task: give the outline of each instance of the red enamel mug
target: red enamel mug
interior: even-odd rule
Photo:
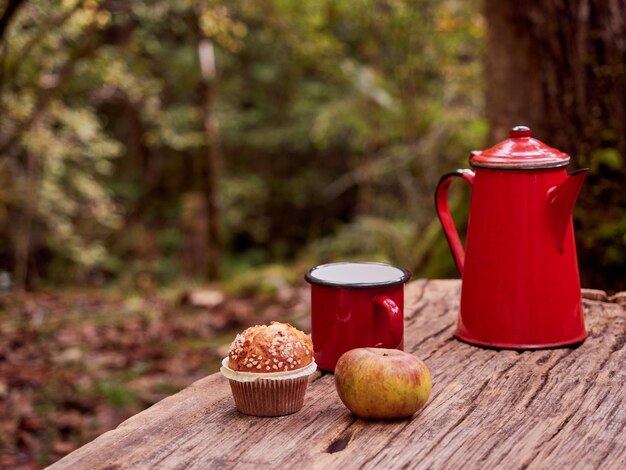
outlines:
[[[368,262],[340,262],[321,265],[311,269],[305,276],[306,281],[311,284],[311,311],[312,337],[316,362],[321,369],[333,372],[337,361],[342,354],[352,349],[362,347],[380,347],[403,350],[404,322],[403,318],[404,302],[404,285],[411,277],[410,271],[384,263]]]

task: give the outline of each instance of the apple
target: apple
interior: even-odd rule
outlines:
[[[340,399],[354,415],[364,418],[380,418],[387,419],[409,417],[425,405],[429,397],[432,385],[430,371],[424,362],[414,355],[395,349],[373,348],[357,348],[344,353],[337,362],[335,372],[335,383]]]

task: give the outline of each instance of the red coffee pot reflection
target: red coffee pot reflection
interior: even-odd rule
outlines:
[[[471,152],[470,163],[475,170],[458,170],[442,177],[436,191],[436,208],[462,279],[460,311],[456,334],[459,339],[477,345],[501,348],[526,349],[557,347],[581,342],[586,338],[572,219],[572,210],[588,169],[582,169],[568,176],[565,167],[570,161],[569,156],[532,138],[530,128],[518,125],[509,132],[510,138],[487,150]],[[473,186],[465,249],[461,242],[448,208],[448,188],[455,175]]]

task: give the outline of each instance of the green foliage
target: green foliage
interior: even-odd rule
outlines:
[[[55,255],[85,266],[93,266],[102,262],[106,253],[100,235],[120,227],[120,215],[115,203],[100,181],[112,175],[112,160],[122,154],[123,145],[104,131],[103,120],[90,105],[87,99],[66,85],[64,74],[70,72],[83,54],[84,42],[93,29],[103,27],[107,21],[94,1],[80,8],[72,2],[62,2],[50,17],[43,2],[28,2],[14,23],[10,43],[3,48],[4,68],[0,123],[2,129],[0,173],[11,174],[2,190],[6,197],[9,217],[13,211],[32,210],[35,226],[46,232],[47,246]],[[22,236],[19,225],[6,227],[14,230],[14,239]],[[61,24],[60,28],[49,28]]]
[[[623,275],[626,264],[626,214],[623,209],[626,202],[624,195],[624,165],[623,158],[615,148],[595,149],[588,159],[581,158],[591,169],[580,195],[580,204],[575,208],[574,219],[579,250],[579,263],[586,268],[581,271],[582,284],[588,286],[610,286],[614,289],[621,290],[626,286]]]
[[[334,234],[318,239],[310,245],[308,256],[312,262],[322,263],[344,259],[346,260],[379,261],[405,265],[414,251],[415,233],[414,224],[405,220],[393,221],[385,218],[363,217],[356,219],[353,223],[344,225]]]
[[[465,160],[468,150],[482,145],[486,131],[481,90],[483,27],[477,1],[358,0],[354,2],[271,0],[129,2],[115,5],[95,0],[49,2],[30,0],[19,12],[1,51],[3,61],[0,124],[0,182],[0,220],[3,258],[17,264],[19,239],[29,238],[29,270],[52,281],[87,280],[126,279],[130,283],[170,282],[189,270],[183,260],[204,249],[203,234],[206,206],[200,201],[190,213],[187,199],[206,186],[205,88],[209,79],[215,88],[214,112],[219,128],[223,172],[220,189],[227,275],[247,266],[296,259],[308,244],[305,256],[327,258],[340,256],[391,260],[425,273],[423,235],[433,223],[432,192],[439,175]],[[201,47],[213,47],[217,70],[215,78],[198,59]],[[441,234],[431,229],[430,243],[441,243]],[[11,227],[8,220],[18,217],[19,223]]]
[[[127,386],[121,383],[106,381],[107,382],[102,382],[97,385],[96,390],[109,404],[116,408],[128,408],[139,403],[139,398],[136,392],[131,389]]]
[[[283,289],[289,288],[295,284],[298,278],[292,269],[281,265],[268,265],[258,268],[250,268],[244,273],[237,275],[233,275],[224,285],[225,289],[230,295],[237,296],[250,296],[262,300],[275,298],[279,293]]]
[[[230,104],[222,120],[225,144],[231,156],[231,170],[251,168],[254,172],[256,199],[249,190],[249,204],[237,204],[234,215],[250,224],[235,226],[231,232],[263,244],[278,245],[276,238],[314,243],[309,252],[323,256],[352,256],[397,259],[382,242],[377,248],[360,244],[359,235],[370,230],[372,224],[360,222],[359,216],[378,221],[378,234],[387,230],[395,235],[395,220],[404,220],[401,245],[411,250],[412,243],[433,220],[432,191],[439,175],[465,159],[468,150],[481,146],[487,129],[482,116],[480,65],[482,26],[474,4],[461,2],[361,2],[354,3],[302,2],[296,7],[291,2],[275,3],[270,12],[269,1],[241,13],[259,16],[262,10],[269,20],[259,27],[251,24],[241,53],[226,58],[226,70],[243,71],[237,80],[224,83],[221,97]],[[370,185],[372,196],[366,214],[358,208],[361,188]],[[294,207],[306,208],[310,216],[303,220],[288,211]],[[284,219],[274,217],[286,207],[285,218],[295,225],[286,233]],[[250,165],[252,156],[266,161]],[[236,194],[225,181],[225,193]],[[261,187],[270,189],[260,196]],[[307,14],[294,15],[296,9]],[[241,184],[241,178],[230,182]],[[413,265],[419,271],[425,267]]]
[[[623,164],[621,156],[617,150],[613,148],[605,148],[601,149],[598,149],[594,151],[591,157],[591,171],[596,172],[600,171],[600,166],[603,165],[610,169],[615,170],[619,170]]]

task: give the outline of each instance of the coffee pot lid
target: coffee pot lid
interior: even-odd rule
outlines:
[[[565,166],[569,163],[570,158],[567,154],[548,146],[542,142],[531,137],[532,131],[529,127],[519,125],[509,131],[509,138],[486,150],[471,152],[470,162],[472,166],[479,167],[509,169],[530,169],[553,168]]]

